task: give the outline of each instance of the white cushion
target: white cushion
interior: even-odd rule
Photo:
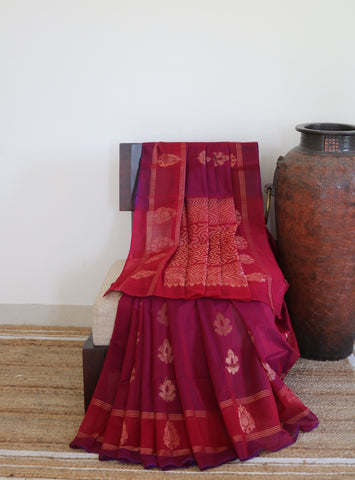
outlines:
[[[117,310],[119,300],[122,294],[119,292],[111,292],[105,296],[104,295],[111,285],[119,276],[125,264],[125,260],[118,260],[113,264],[105,278],[98,294],[92,307],[92,325],[93,341],[94,345],[109,345],[111,338],[114,326]]]

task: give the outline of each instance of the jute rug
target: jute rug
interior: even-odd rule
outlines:
[[[96,455],[71,450],[68,445],[75,435],[83,416],[81,348],[90,330],[81,328],[8,327],[0,325],[0,477],[62,479],[112,479],[129,480],[150,479],[189,480],[202,478],[221,479],[242,479],[259,480],[274,477],[280,479],[355,479],[355,440],[354,429],[355,407],[355,361],[353,355],[345,360],[334,362],[319,362],[300,359],[296,364],[287,378],[287,385],[318,415],[320,426],[308,434],[300,434],[296,444],[277,453],[262,453],[259,457],[246,462],[234,462],[202,473],[195,467],[167,472],[156,470],[145,470],[139,466],[109,462],[98,462]]]

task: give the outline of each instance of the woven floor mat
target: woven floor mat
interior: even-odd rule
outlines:
[[[183,480],[203,477],[228,480],[233,478],[266,479],[269,475],[284,479],[355,479],[355,436],[354,432],[355,402],[355,378],[354,357],[334,362],[319,362],[300,359],[293,368],[285,382],[319,418],[321,425],[309,433],[300,435],[295,444],[276,453],[262,452],[258,458],[245,462],[234,462],[202,473],[195,467],[167,472],[156,470],[146,471],[142,467],[114,462],[99,462],[96,456],[72,450],[67,446],[75,435],[83,417],[83,398],[81,348],[89,329],[54,329],[38,327],[12,328],[0,327],[0,477],[78,479],[161,479]],[[64,340],[56,339],[63,336],[68,337]]]

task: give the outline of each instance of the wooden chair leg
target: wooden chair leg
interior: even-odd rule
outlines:
[[[97,384],[104,362],[108,350],[108,346],[97,346],[93,344],[92,335],[92,331],[84,344],[82,350],[83,372],[84,394],[84,401],[85,413],[87,410],[89,405]]]

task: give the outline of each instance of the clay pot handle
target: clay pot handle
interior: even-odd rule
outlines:
[[[265,215],[265,225],[267,224],[269,216],[271,200],[271,196],[273,193],[273,184],[268,184],[265,186],[266,192],[266,203],[264,217]]]

